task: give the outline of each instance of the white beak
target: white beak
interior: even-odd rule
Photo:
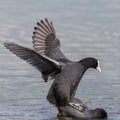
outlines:
[[[101,71],[100,65],[98,60],[98,66],[96,68],[100,73]]]

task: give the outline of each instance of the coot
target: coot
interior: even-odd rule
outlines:
[[[49,79],[55,79],[48,93],[47,98],[50,103],[55,104],[59,111],[60,106],[61,107],[65,107],[69,105],[70,101],[70,100],[74,98],[77,87],[83,75],[88,68],[93,68],[98,70],[101,71],[100,67],[99,62],[96,58],[92,58],[92,57],[85,58],[76,62],[71,61],[65,57],[65,56],[60,49],[60,42],[58,38],[56,38],[56,33],[53,24],[46,19],[44,20],[46,21],[41,20],[41,21],[36,24],[38,25],[34,28],[33,37],[32,35],[33,43],[33,49],[30,49],[26,47],[24,47],[15,43],[8,42],[4,43],[4,46],[16,55],[22,59],[26,61],[38,69],[42,74],[42,76],[46,83]]]
[[[89,109],[83,102],[76,98],[74,98],[70,100],[68,105],[66,106],[62,106],[58,107],[59,111],[58,116],[59,119],[64,118],[64,120],[68,118],[83,119],[81,120],[85,119],[89,120],[94,119],[100,119],[107,118],[107,112],[103,109],[99,108],[93,109]]]

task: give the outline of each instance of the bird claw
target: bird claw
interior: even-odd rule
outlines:
[[[68,105],[80,111],[80,112],[84,112],[86,108],[86,107],[87,106],[82,103],[78,104],[80,103],[70,103],[72,102],[68,103]]]

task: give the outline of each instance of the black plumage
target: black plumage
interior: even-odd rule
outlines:
[[[86,120],[99,119],[107,118],[107,113],[104,109],[100,108],[93,109],[89,109],[83,102],[76,98],[74,98],[70,100],[69,103],[71,103],[67,105],[63,107],[64,106],[59,106],[58,108],[59,112],[58,114],[58,118],[60,118],[60,120],[64,117],[64,120],[68,120],[66,119],[70,117],[70,118]]]
[[[68,62],[66,65],[59,74],[55,76],[55,79],[48,93],[47,99],[48,99],[50,103],[60,106],[64,106],[68,104],[69,100],[74,97],[77,89],[77,87],[81,79],[85,72],[88,68],[93,68],[97,69],[98,64],[97,59],[93,58],[86,58],[84,59],[83,59],[77,62]]]

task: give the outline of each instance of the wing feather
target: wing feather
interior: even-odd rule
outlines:
[[[33,38],[32,36],[33,42],[33,47],[34,49],[37,53],[45,55],[55,60],[66,59],[67,59],[61,51],[60,48],[60,42],[56,37],[56,33],[53,25],[51,21],[50,23],[46,17],[44,21],[42,20],[39,22],[38,22],[36,27],[34,27]]]
[[[61,68],[60,64],[58,62],[47,57],[39,54],[35,52],[35,51],[25,47],[23,47],[14,43],[6,42],[8,43],[4,43],[4,46],[17,56],[22,59],[26,61],[36,68],[44,75],[48,75],[52,73],[56,73],[55,72],[57,73],[60,72]]]

